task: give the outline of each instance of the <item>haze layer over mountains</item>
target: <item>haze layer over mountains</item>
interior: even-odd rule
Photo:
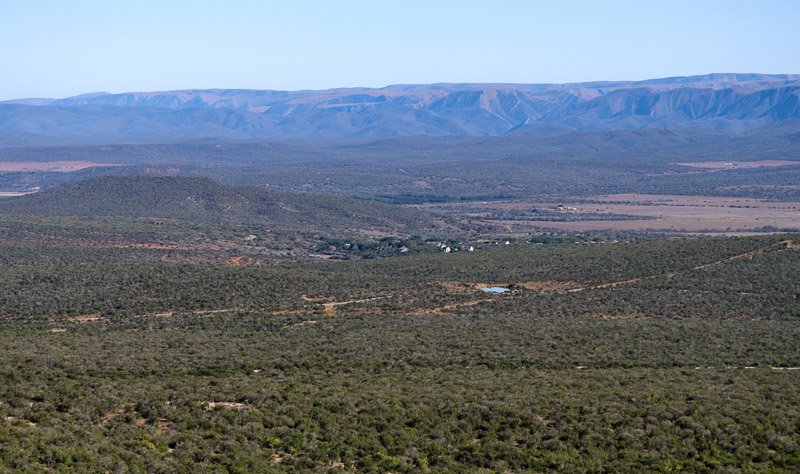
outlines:
[[[20,146],[80,143],[121,143],[178,141],[205,138],[248,140],[383,138],[402,136],[487,136],[511,133],[556,134],[572,130],[602,131],[654,128],[683,129],[713,129],[737,133],[800,116],[800,75],[713,74],[703,76],[677,77],[634,82],[599,82],[564,84],[462,84],[394,85],[378,89],[356,88],[307,91],[238,90],[227,89],[138,92],[119,94],[93,93],[62,99],[24,99],[0,102],[0,146]]]

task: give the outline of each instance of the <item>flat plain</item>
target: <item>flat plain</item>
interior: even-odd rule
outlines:
[[[418,209],[463,215],[484,223],[502,226],[511,232],[526,232],[533,228],[546,228],[571,231],[612,230],[639,231],[655,231],[688,234],[742,235],[763,232],[765,228],[784,229],[800,229],[800,201],[775,201],[751,198],[678,195],[623,194],[574,198],[566,197],[557,203],[535,200],[519,200],[459,203],[439,203],[413,206]],[[544,220],[538,218],[538,210],[550,211],[550,219]],[[622,220],[613,216],[623,216]]]

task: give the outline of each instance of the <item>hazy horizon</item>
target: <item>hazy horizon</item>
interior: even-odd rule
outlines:
[[[341,90],[380,90],[394,87],[407,86],[437,86],[469,84],[474,85],[502,86],[560,85],[603,83],[617,83],[638,82],[676,78],[697,77],[732,74],[738,75],[797,76],[800,81],[800,73],[772,73],[750,72],[711,72],[700,74],[694,74],[683,76],[674,75],[661,77],[655,77],[640,79],[622,79],[610,80],[602,79],[576,82],[526,83],[500,82],[463,82],[411,83],[394,83],[381,86],[341,86],[319,89],[275,89],[241,88],[211,87],[204,88],[194,87],[188,87],[177,89],[145,90],[103,91],[88,91],[68,96],[58,97],[18,97],[0,100],[0,102],[26,100],[56,100],[76,97],[111,94],[116,95],[134,93],[164,93],[223,90],[301,92],[319,92]]]
[[[197,89],[320,90],[339,88],[378,88],[396,84],[470,83],[538,84],[601,81],[632,81],[679,76],[703,75],[714,71],[774,74],[791,73],[800,62],[799,3],[777,0],[760,6],[745,1],[673,2],[668,8],[625,1],[598,3],[582,1],[542,3],[512,1],[485,3],[407,1],[402,7],[382,3],[351,1],[323,4],[305,1],[283,6],[250,1],[232,3],[179,1],[162,4],[149,0],[134,6],[89,0],[76,5],[39,0],[21,3],[0,2],[0,44],[4,44],[0,100],[31,98],[60,98],[101,91],[111,93]]]

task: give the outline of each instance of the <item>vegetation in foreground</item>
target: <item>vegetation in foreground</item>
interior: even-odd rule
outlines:
[[[76,248],[31,247],[33,264],[0,267],[1,302],[0,467],[13,471],[282,471],[303,469],[381,472],[499,470],[557,471],[796,470],[800,467],[799,365],[800,252],[797,235],[757,237],[625,244],[500,247],[490,251],[343,262],[314,262],[252,267],[133,262],[107,255],[99,263],[47,263],[61,252],[85,252]],[[509,294],[487,295],[478,288],[490,284],[510,287]]]

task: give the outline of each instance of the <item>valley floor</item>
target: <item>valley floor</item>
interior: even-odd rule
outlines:
[[[800,201],[778,201],[738,197],[721,197],[677,195],[617,194],[600,196],[567,198],[558,203],[527,200],[432,204],[412,206],[420,209],[470,217],[480,222],[502,226],[510,233],[525,233],[544,228],[566,231],[594,231],[601,230],[666,232],[689,235],[751,235],[768,231],[795,230],[800,229]]]

